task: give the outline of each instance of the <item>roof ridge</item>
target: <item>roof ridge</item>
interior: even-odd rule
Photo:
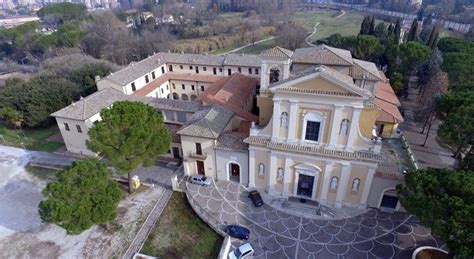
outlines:
[[[348,60],[344,57],[335,51],[333,50],[345,50],[343,49],[337,48],[329,46],[325,44],[322,44],[323,47],[327,49],[332,53],[345,61],[352,64],[353,62],[352,52],[351,54],[349,50],[349,52],[351,55],[351,59],[350,61]],[[346,49],[345,51],[347,51]]]

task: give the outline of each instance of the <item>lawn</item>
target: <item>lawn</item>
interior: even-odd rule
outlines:
[[[263,50],[271,48],[277,45],[275,39],[270,39],[256,44],[252,46],[247,47],[237,52],[237,53],[252,54],[260,54]]]
[[[217,258],[223,238],[219,235],[196,215],[188,203],[184,193],[174,192],[157,223],[152,230],[140,253],[163,258]]]
[[[291,20],[302,26],[308,30],[310,32],[312,31],[315,24],[322,21],[331,19],[336,16],[340,14],[340,12],[333,10],[325,10],[325,11],[303,12],[298,12],[294,14],[291,18]]]
[[[65,144],[48,140],[48,138],[60,132],[56,125],[51,126],[46,128],[36,129],[12,129],[6,126],[4,123],[0,122],[0,144],[12,146],[29,149],[31,150],[46,151],[53,152]]]

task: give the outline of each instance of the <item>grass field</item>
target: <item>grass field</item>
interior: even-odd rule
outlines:
[[[48,138],[60,132],[56,125],[51,126],[47,128],[41,129],[14,129],[8,128],[5,124],[0,122],[0,144],[41,151],[47,151],[52,152],[63,146],[63,143],[56,142],[47,140]]]
[[[197,216],[188,203],[184,193],[174,192],[171,198],[154,228],[153,228],[140,253],[163,258],[217,258],[222,241],[222,237],[220,236]]]
[[[237,53],[252,54],[260,54],[263,50],[271,48],[275,46],[276,44],[276,43],[275,39],[271,39],[245,48],[237,52]]]

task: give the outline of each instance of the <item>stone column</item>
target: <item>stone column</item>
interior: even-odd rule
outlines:
[[[338,182],[337,190],[335,207],[341,208],[343,204],[343,199],[344,201],[347,192],[347,188],[349,183],[349,179],[351,171],[351,165],[347,163],[343,163],[342,168],[341,175]]]
[[[343,107],[344,106],[337,105],[333,105],[335,106],[333,115],[331,131],[330,132],[330,136],[329,145],[331,148],[335,148],[337,146],[337,142],[339,134],[340,123],[342,120],[341,115],[341,111]]]
[[[271,153],[270,156],[270,163],[268,173],[268,192],[270,195],[274,195],[274,188],[276,181],[277,162],[277,158],[275,154]]]
[[[350,127],[348,139],[347,138],[346,150],[352,150],[354,145],[354,143],[358,136],[359,124],[360,115],[362,110],[362,107],[354,107],[353,110],[352,118],[350,122]]]
[[[367,204],[368,195],[369,195],[376,169],[375,167],[369,167],[368,170],[366,180],[364,184],[364,187],[361,198],[361,207],[363,207],[365,208]]]
[[[248,175],[249,182],[248,187],[253,188],[255,187],[255,176],[256,170],[255,157],[255,150],[250,149],[249,152],[249,171],[248,169],[249,177]]]
[[[293,161],[291,158],[287,157],[285,157],[284,174],[283,187],[283,191],[282,196],[287,197],[291,194],[289,190],[290,186],[290,182],[291,176],[293,173],[291,169],[292,161]]]
[[[285,79],[289,78],[290,74],[290,69],[291,61],[289,60],[284,64],[283,71],[282,80],[286,80]]]
[[[290,101],[289,121],[288,129],[288,133],[287,140],[291,143],[295,141],[297,137],[296,138],[296,133],[297,115],[298,103],[293,101]]]
[[[281,102],[280,100],[276,100],[274,101],[273,110],[273,116],[272,135],[272,139],[276,138],[277,140],[279,137],[280,124],[281,112],[280,110]]]
[[[323,180],[321,194],[320,203],[325,204],[327,204],[327,197],[329,189],[329,187],[331,179],[331,175],[333,168],[333,162],[329,161],[327,161],[325,167],[323,174],[324,174],[323,177],[322,182]]]

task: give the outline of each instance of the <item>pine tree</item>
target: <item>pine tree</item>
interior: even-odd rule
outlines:
[[[410,29],[407,37],[407,41],[416,41],[417,37],[418,25],[418,23],[416,19],[414,19]]]
[[[371,17],[367,16],[363,19],[360,30],[359,35],[366,35],[368,32],[368,27],[370,22],[369,18]]]

